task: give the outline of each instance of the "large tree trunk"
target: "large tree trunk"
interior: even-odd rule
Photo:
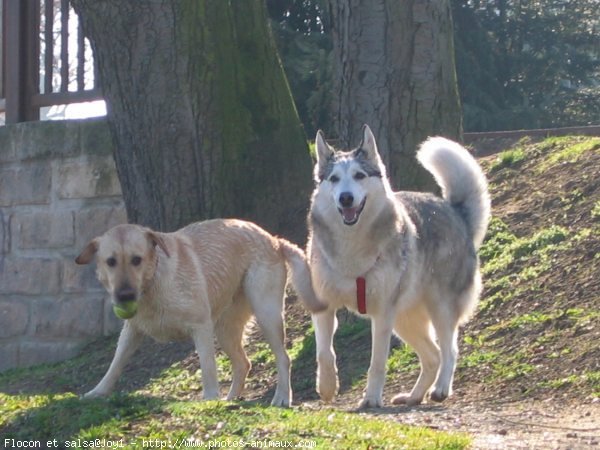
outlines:
[[[358,145],[362,124],[367,123],[373,131],[393,186],[397,189],[431,189],[434,183],[415,160],[414,155],[419,143],[427,137],[434,134],[460,140],[462,131],[460,105],[455,71],[452,22],[449,0],[330,0],[331,20],[334,45],[334,78],[336,85],[334,116],[340,143],[345,146]]]
[[[115,158],[130,221],[165,230],[173,230],[194,220],[216,217],[236,216],[254,220],[272,231],[287,233],[292,222],[303,222],[310,191],[311,163],[306,141],[276,50],[268,24],[263,0],[233,2],[202,0],[72,0],[73,5],[91,42],[108,111],[108,118],[116,145]]]

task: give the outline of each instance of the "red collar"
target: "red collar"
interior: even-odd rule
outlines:
[[[359,313],[366,314],[366,279],[363,277],[357,277],[356,281],[357,295],[357,305]]]

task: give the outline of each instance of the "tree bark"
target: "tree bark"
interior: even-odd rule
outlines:
[[[236,2],[201,0],[71,0],[94,51],[113,138],[116,145],[115,158],[130,221],[166,231],[173,230],[195,220],[233,216],[250,219],[275,232],[286,233],[299,219],[303,225],[311,184],[311,162],[305,137],[275,47],[262,0]]]
[[[430,135],[442,135],[455,140],[460,139],[462,134],[461,112],[455,71],[452,22],[449,0],[330,0],[330,7],[334,46],[334,78],[336,85],[334,115],[338,136],[343,146],[355,146],[359,142],[362,124],[367,123],[373,131],[393,186],[397,189],[434,189],[434,182],[417,163],[414,156],[419,143]]]

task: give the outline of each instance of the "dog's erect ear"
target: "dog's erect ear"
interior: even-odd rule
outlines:
[[[75,262],[81,265],[89,264],[92,260],[98,249],[98,243],[97,239],[93,239],[93,240],[89,242],[79,255],[76,257]]]
[[[320,130],[318,130],[315,141],[316,154],[317,160],[320,164],[324,164],[330,159],[334,152],[333,148],[329,146],[325,140],[324,133]]]
[[[315,143],[317,162],[314,169],[314,180],[321,183],[330,169],[330,163],[333,159],[334,153],[334,149],[326,143],[323,132],[319,130],[316,136]]]
[[[150,242],[155,246],[157,246],[163,250],[167,257],[170,257],[170,254],[165,242],[160,234],[156,233],[153,231],[147,231],[146,235]]]
[[[365,157],[369,159],[376,160],[379,156],[376,143],[375,138],[369,126],[365,124],[362,131],[362,139],[360,144],[357,150],[357,153],[362,153]]]

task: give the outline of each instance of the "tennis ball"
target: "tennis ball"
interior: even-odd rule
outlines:
[[[137,310],[137,301],[133,300],[132,301],[128,301],[113,305],[113,311],[117,317],[125,320],[132,318],[136,314]]]

